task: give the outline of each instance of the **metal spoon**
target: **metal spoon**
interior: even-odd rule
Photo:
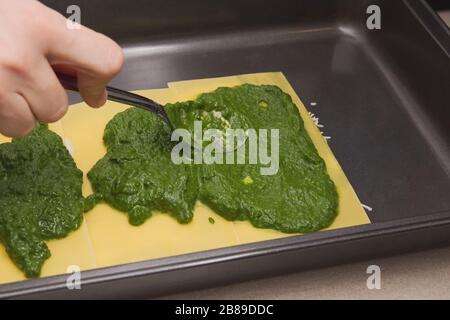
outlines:
[[[152,100],[143,96],[138,95],[127,91],[112,87],[107,86],[106,88],[108,95],[108,100],[109,100],[137,107],[154,113],[161,117],[170,127],[173,132],[174,128],[163,106]],[[65,74],[60,73],[56,73],[59,80],[63,86],[67,89],[72,91],[79,92],[76,78]]]

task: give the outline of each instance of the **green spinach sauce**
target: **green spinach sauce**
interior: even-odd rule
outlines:
[[[45,242],[46,240],[63,238],[82,224],[83,212],[93,207],[95,201],[83,198],[81,189],[82,185],[82,172],[78,169],[59,136],[47,129],[45,125],[38,124],[31,134],[24,138],[0,145],[0,240],[4,245],[8,254],[18,267],[24,272],[27,277],[34,277],[39,275],[43,264],[51,254]]]
[[[158,210],[170,213],[181,223],[188,223],[192,218],[192,212],[198,193],[197,168],[193,166],[180,166],[172,163],[170,155],[173,144],[170,137],[171,133],[169,128],[161,119],[150,112],[135,108],[131,108],[113,117],[106,127],[104,135],[104,141],[108,151],[105,157],[98,161],[88,174],[96,194],[114,207],[122,211],[128,212],[130,225],[140,225],[151,216],[152,212]]]
[[[261,164],[203,164],[199,165],[189,164],[175,165],[171,160],[170,153],[175,143],[170,141],[170,131],[167,125],[155,115],[139,109],[131,108],[115,116],[106,127],[104,138],[108,153],[93,168],[88,175],[97,197],[102,198],[114,207],[128,213],[130,224],[141,225],[156,210],[170,213],[182,223],[188,223],[192,218],[195,201],[200,200],[228,220],[249,220],[255,227],[275,229],[287,233],[298,233],[313,232],[328,227],[337,216],[338,196],[335,185],[328,175],[324,161],[318,154],[304,126],[303,121],[291,97],[275,86],[257,86],[248,84],[232,88],[220,88],[213,92],[200,95],[196,100],[167,105],[166,109],[172,122],[178,127],[192,131],[194,120],[202,120],[205,128],[216,128],[222,130],[229,128],[279,129],[279,170],[275,175],[267,176],[260,175]]]

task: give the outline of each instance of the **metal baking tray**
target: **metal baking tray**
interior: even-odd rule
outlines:
[[[66,290],[66,275],[0,285],[0,297],[34,298],[146,298],[187,290],[360,260],[450,244],[450,34],[448,29],[424,1],[418,0],[294,0],[290,1],[268,0],[216,0],[178,1],[168,0],[100,1],[49,0],[43,2],[64,14],[69,4],[79,4],[82,14],[82,23],[114,38],[125,48],[127,58],[125,70],[113,81],[113,85],[129,89],[158,88],[171,81],[259,72],[282,71],[305,104],[319,102],[321,121],[327,124],[327,133],[332,136],[331,147],[363,203],[375,208],[369,215],[373,224],[142,262],[82,272],[82,290]],[[366,23],[368,6],[374,4],[381,8],[381,30],[368,30]]]

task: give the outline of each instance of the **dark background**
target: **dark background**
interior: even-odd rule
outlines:
[[[428,2],[435,10],[450,9],[450,0],[428,0]]]

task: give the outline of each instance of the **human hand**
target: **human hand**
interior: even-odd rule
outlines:
[[[2,48],[0,52],[0,132],[6,136],[19,137],[27,134],[33,129],[37,120],[47,123],[58,121],[66,112],[68,102],[66,92],[56,77],[54,69],[69,73],[77,77],[80,95],[91,107],[100,107],[106,102],[107,94],[105,90],[106,84],[121,70],[124,59],[122,50],[116,43],[107,37],[87,28],[69,29],[63,16],[35,0],[0,0],[0,43]]]

